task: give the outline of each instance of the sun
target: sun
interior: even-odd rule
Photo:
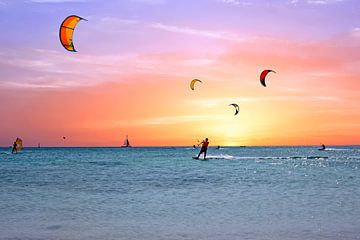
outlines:
[[[244,145],[246,144],[246,140],[248,136],[248,130],[246,124],[241,124],[237,121],[233,119],[227,119],[229,120],[221,121],[221,123],[217,122],[212,123],[208,125],[207,130],[208,128],[208,134],[212,139],[212,145],[231,146],[235,146]]]

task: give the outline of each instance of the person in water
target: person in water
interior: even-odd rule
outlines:
[[[208,146],[209,145],[208,138],[207,138],[201,142],[202,146],[200,151],[197,157],[198,160],[200,156],[203,152],[204,154],[204,160],[206,159],[206,155]]]
[[[12,153],[17,153],[17,145],[16,140],[13,144]]]

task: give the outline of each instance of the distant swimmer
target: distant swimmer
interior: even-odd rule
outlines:
[[[196,149],[196,145],[192,145],[194,146],[192,147]]]
[[[17,145],[16,140],[13,144],[12,153],[17,153]]]
[[[217,146],[217,149],[220,149],[220,146]]]
[[[326,148],[324,144],[321,145],[323,146],[319,149],[317,150],[325,150]]]
[[[209,143],[208,140],[208,138],[207,138],[201,142],[202,146],[200,151],[197,157],[196,158],[196,159],[200,159],[199,158],[202,153],[204,153],[204,160],[206,159],[206,155]]]

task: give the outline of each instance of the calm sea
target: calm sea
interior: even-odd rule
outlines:
[[[211,159],[207,161],[192,160],[192,156],[196,155],[198,150],[189,147],[116,148],[28,148],[18,154],[10,154],[10,148],[0,148],[0,240],[83,240],[142,239],[146,240],[179,239],[209,239],[220,240],[253,239],[257,240],[308,239],[360,239],[360,146],[333,146],[324,151],[318,151],[316,147],[225,147],[220,149],[210,148],[208,154]]]

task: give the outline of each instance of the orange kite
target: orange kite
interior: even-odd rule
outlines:
[[[73,44],[73,34],[75,27],[80,20],[83,20],[88,21],[85,19],[75,15],[70,15],[72,16],[68,16],[62,23],[60,27],[59,33],[60,41],[62,45],[65,49],[69,51],[76,52],[76,51]]]

